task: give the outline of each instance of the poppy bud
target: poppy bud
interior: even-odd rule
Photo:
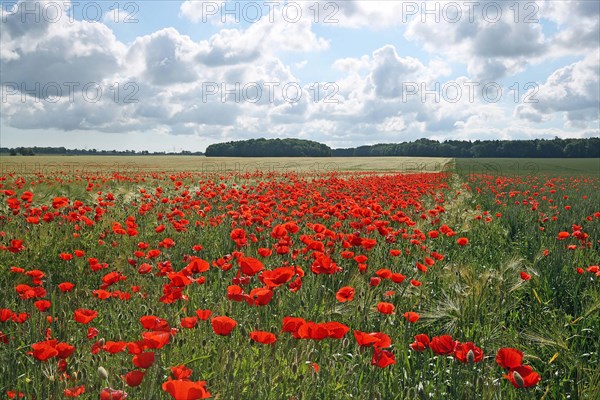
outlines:
[[[97,371],[100,378],[104,380],[108,379],[108,373],[106,369],[104,367],[100,366]]]
[[[348,346],[350,342],[348,338],[346,336],[342,341],[342,347],[344,348]]]
[[[470,349],[467,354],[467,361],[470,365],[471,364],[474,362],[475,355],[472,349]]]
[[[524,387],[525,385],[523,378],[517,371],[513,371],[513,376],[515,381],[519,387]]]
[[[104,338],[100,338],[98,342],[100,346],[104,346],[105,344],[105,340]]]

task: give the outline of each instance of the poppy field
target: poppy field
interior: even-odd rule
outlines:
[[[437,172],[399,173],[392,171],[172,171],[156,169],[127,171],[55,170],[33,174],[3,173],[0,185],[0,398],[21,399],[416,399],[600,399],[600,179],[597,175],[468,173],[467,168],[444,168]]]

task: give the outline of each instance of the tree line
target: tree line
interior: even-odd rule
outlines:
[[[332,157],[332,150],[327,145],[312,141],[300,139],[267,139],[261,138],[241,141],[234,141],[223,143],[213,144],[207,147],[205,154],[208,157],[214,156],[215,157]]]
[[[332,149],[327,145],[313,141],[301,139],[253,139],[213,144],[208,146],[205,153],[188,151],[172,152],[157,152],[126,150],[67,149],[63,147],[18,147],[14,148],[0,147],[0,153],[14,155],[28,155],[32,156],[37,154],[54,155],[203,155],[209,157],[370,157],[393,156],[475,158],[600,158],[600,137],[583,139],[561,139],[503,140],[480,140],[470,141],[448,140],[443,142],[423,138],[412,142],[408,142],[368,145],[351,148]]]
[[[557,138],[553,139],[513,140],[487,140],[465,141],[451,140],[442,142],[428,139],[420,139],[413,142],[361,146],[354,148],[338,149],[332,150],[332,156],[337,157],[405,156],[426,157],[480,158],[593,158],[600,157],[600,137],[581,139],[563,139]]]
[[[137,155],[203,155],[203,152],[193,152],[185,150],[178,152],[150,152],[146,150],[141,151],[129,150],[108,150],[86,149],[68,149],[64,147],[18,147],[12,148],[4,147],[0,147],[0,154],[8,154],[12,156],[21,155],[27,156],[42,155],[122,155],[126,156]]]

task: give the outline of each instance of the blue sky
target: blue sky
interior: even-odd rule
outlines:
[[[479,1],[471,10],[466,2],[440,1],[279,1],[269,15],[269,4],[261,1],[77,1],[22,1],[1,1],[0,44],[0,145],[4,147],[29,146],[164,151],[205,149],[210,143],[260,137],[296,137],[320,141],[334,147],[413,140],[424,137],[440,140],[515,139],[598,136],[600,45],[599,41],[600,1]]]

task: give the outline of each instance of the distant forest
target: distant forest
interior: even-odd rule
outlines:
[[[153,152],[145,151],[125,150],[107,150],[85,149],[67,149],[64,147],[18,147],[14,148],[0,147],[0,154],[33,156],[36,155],[113,155],[124,155],[122,156],[143,155],[203,155],[203,152],[193,152],[183,150],[179,152]]]
[[[525,140],[507,140],[463,141],[453,140],[442,142],[426,139],[420,139],[413,142],[408,142],[393,144],[379,144],[368,146],[361,146],[356,148],[338,149],[332,151],[332,156],[339,157],[399,156],[471,158],[591,158],[600,157],[600,137],[583,139],[562,139],[558,138],[547,140],[543,139]]]
[[[216,156],[214,157],[332,157],[332,150],[327,145],[312,141],[299,139],[267,139],[261,138],[241,141],[235,141],[224,143],[213,144],[208,146],[205,152],[206,157]]]
[[[600,138],[576,139],[556,139],[513,140],[459,141],[455,140],[440,142],[435,140],[421,139],[415,141],[392,144],[377,144],[344,149],[331,149],[326,145],[311,141],[296,139],[255,139],[215,144],[209,146],[204,154],[209,157],[300,157],[304,156],[315,157],[369,157],[392,156],[439,157],[474,158],[504,158],[508,157],[523,158],[591,158],[600,157]]]
[[[22,147],[12,148],[0,147],[0,153],[14,155],[127,155],[192,155],[212,157],[369,157],[392,156],[474,158],[600,158],[600,137],[583,139],[556,139],[463,141],[451,140],[442,142],[428,139],[421,139],[411,142],[368,145],[354,148],[332,149],[326,145],[318,142],[300,139],[254,139],[215,144],[208,146],[205,153],[188,151],[172,152],[155,152],[127,150],[121,151],[67,149],[63,147]]]

